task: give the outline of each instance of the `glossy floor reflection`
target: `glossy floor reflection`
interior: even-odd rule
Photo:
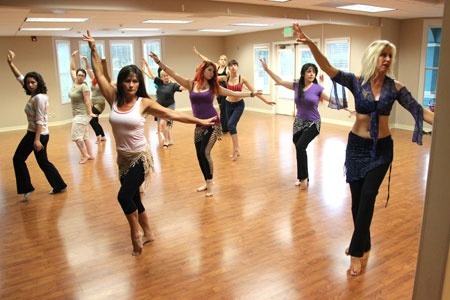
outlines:
[[[70,138],[70,125],[52,126],[48,152],[50,160],[57,166],[69,186],[67,193],[48,195],[50,188],[32,155],[27,159],[35,190],[28,203],[21,203],[15,189],[12,156],[25,131],[0,133],[3,146],[1,153],[0,188],[0,299],[410,299],[412,295],[425,190],[430,138],[425,136],[422,148],[411,143],[411,131],[394,130],[395,152],[391,183],[391,199],[388,207],[384,208],[387,191],[387,177],[380,190],[372,226],[373,247],[368,263],[360,277],[352,278],[346,274],[350,259],[343,253],[351,234],[350,196],[343,169],[345,147],[349,128],[323,123],[321,134],[309,146],[310,185],[307,191],[294,186],[296,175],[295,151],[291,140],[292,118],[246,111],[239,124],[240,158],[232,163],[229,157],[232,149],[230,135],[225,135],[213,148],[214,171],[214,197],[208,198],[195,190],[203,181],[196,159],[193,141],[193,125],[175,123],[173,130],[175,144],[164,150],[158,140],[154,119],[148,119],[148,134],[156,167],[156,173],[145,193],[144,200],[156,238],[154,242],[145,246],[142,256],[132,257],[127,223],[116,200],[118,184],[114,145],[107,119],[100,119],[109,139],[98,146],[96,159],[84,165],[78,165],[79,153]]]

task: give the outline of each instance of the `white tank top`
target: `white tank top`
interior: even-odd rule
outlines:
[[[117,102],[114,102],[110,114],[109,118],[116,144],[116,149],[127,152],[141,152],[146,150],[147,140],[144,133],[144,129],[146,120],[140,113],[140,107],[142,98],[138,98],[133,107],[129,110],[124,112],[117,109]]]

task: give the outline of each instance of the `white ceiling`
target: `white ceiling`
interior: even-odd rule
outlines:
[[[0,0],[0,36],[46,36],[79,37],[88,29],[97,37],[131,37],[171,35],[195,35],[222,36],[266,30],[278,29],[291,25],[294,20],[304,25],[325,23],[330,24],[345,24],[367,26],[380,26],[383,18],[402,19],[425,18],[443,18],[443,12],[444,0],[350,0],[346,1],[334,0],[294,0],[284,3],[269,2],[265,0],[108,0],[78,0],[72,1],[58,0]],[[380,13],[357,13],[335,8],[345,4],[368,4],[376,6],[395,8],[395,11]],[[28,23],[24,21],[27,17],[84,17],[90,19],[85,23]],[[188,24],[144,24],[140,22],[149,19],[177,19],[194,21]],[[42,31],[32,32],[19,30],[27,27],[71,27],[70,32],[59,31],[53,32]],[[270,26],[260,28],[236,26],[231,24],[244,22],[249,23],[266,23]],[[141,28],[159,28],[156,32],[121,31],[124,27]],[[226,33],[199,32],[198,29],[230,29],[234,31]]]

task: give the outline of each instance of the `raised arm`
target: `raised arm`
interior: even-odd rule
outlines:
[[[260,60],[262,67],[267,74],[274,80],[277,85],[280,85],[284,87],[289,89],[294,90],[294,85],[293,81],[285,81],[268,68],[266,61],[264,58],[260,59]]]
[[[7,62],[12,72],[16,79],[21,76],[23,76],[21,72],[19,70],[15,65],[13,62],[14,58],[15,58],[15,54],[13,51],[9,50],[8,49]],[[21,86],[23,86],[23,82],[18,81]]]
[[[148,64],[145,58],[143,57],[141,60],[141,69],[144,74],[151,79],[154,80],[155,78],[156,77],[151,68]]]
[[[178,74],[173,70],[161,61],[158,57],[154,52],[150,52],[149,55],[154,60],[157,65],[171,77],[182,86],[188,90],[191,90],[193,85],[192,81],[186,78],[184,78]]]
[[[93,72],[91,68],[89,67],[89,63],[87,58],[86,56],[82,56],[81,58],[84,62],[85,66],[85,69],[88,75],[91,80],[95,77]]]
[[[269,100],[262,95],[256,94],[254,93],[255,96],[265,103],[269,105],[275,105],[276,103],[275,101]],[[248,81],[246,77],[242,77],[242,81],[244,85],[245,85],[247,89],[251,91],[255,91],[255,90],[252,84]]]
[[[331,65],[327,58],[322,54],[315,43],[305,34],[303,32],[298,23],[294,23],[293,26],[294,31],[297,33],[297,41],[302,43],[308,46],[321,70],[323,70],[330,78],[334,78],[337,74],[339,70]]]
[[[102,63],[97,51],[95,44],[95,39],[91,36],[89,30],[83,37],[84,41],[88,42],[89,46],[91,50],[91,58],[93,70],[102,94],[111,106],[116,98],[116,89],[110,84],[110,80],[106,77],[103,70]]]
[[[194,45],[193,49],[196,54],[203,60],[206,61],[211,61],[212,63],[212,60],[211,60],[207,57],[199,52]],[[218,64],[214,62],[216,66],[217,69],[218,65]]]
[[[78,52],[78,50],[76,50],[71,54],[70,67],[70,72],[72,80],[73,81],[77,80],[76,79],[76,71],[75,56]]]
[[[244,98],[245,97],[252,97],[262,95],[262,93],[261,91],[251,92],[243,92],[233,91],[228,89],[221,86],[219,86],[219,95],[225,96],[238,97]]]
[[[103,73],[108,82],[112,83],[111,82],[111,78],[108,71],[106,58],[103,58],[102,57],[101,62]]]

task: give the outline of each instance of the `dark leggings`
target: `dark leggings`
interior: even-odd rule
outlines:
[[[245,103],[243,99],[240,100],[236,102],[234,102],[225,101],[226,103],[227,126],[227,127],[231,135],[236,134],[237,134],[237,125],[244,111],[245,107]]]
[[[99,136],[104,137],[105,135],[102,126],[100,125],[98,116],[101,114],[101,112],[97,110],[93,105],[92,107],[92,112],[97,115],[97,117],[92,117],[91,121],[90,119],[90,124],[95,133],[96,136]]]
[[[39,166],[44,173],[49,183],[55,191],[59,191],[67,187],[67,186],[55,166],[48,160],[47,151],[47,146],[49,139],[49,135],[40,135],[40,141],[43,146],[42,150],[38,152],[34,149],[34,144],[35,132],[27,131],[27,132],[18,145],[13,158],[13,162],[16,179],[17,194],[23,194],[34,191],[26,161],[30,154],[34,152],[36,160]]]
[[[143,182],[145,178],[144,173],[144,166],[142,160],[139,160],[135,165],[128,170],[125,174],[120,177],[121,186],[117,197],[123,211],[126,215],[130,214],[138,210],[139,214],[145,211],[145,209],[141,201],[140,193],[139,189]]]
[[[201,170],[205,180],[211,180],[213,177],[213,162],[211,156],[211,151],[217,139],[217,137],[214,131],[214,127],[210,127],[205,130],[203,135],[201,139],[195,142],[196,153],[199,164]]]
[[[369,171],[364,178],[349,183],[352,197],[352,214],[354,226],[354,230],[349,248],[349,255],[356,257],[362,257],[364,253],[371,249],[371,244],[370,227],[374,211],[374,206],[377,194],[380,186],[390,165],[391,164],[383,164]]]
[[[308,167],[308,160],[307,153],[306,149],[309,144],[319,133],[316,126],[313,123],[310,127],[306,128],[301,131],[297,132],[293,137],[293,142],[295,146],[296,150],[297,166],[297,179],[302,180],[309,178]]]

